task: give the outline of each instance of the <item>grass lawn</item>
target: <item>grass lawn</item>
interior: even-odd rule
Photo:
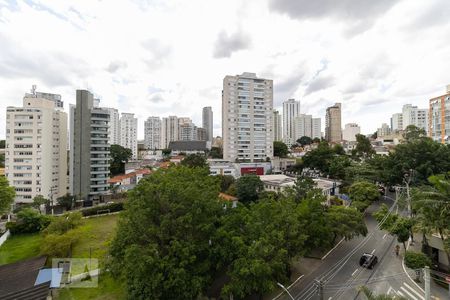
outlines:
[[[0,265],[12,263],[34,257],[39,256],[40,250],[40,245],[42,241],[42,236],[37,233],[32,234],[26,234],[16,235],[10,236],[0,248]]]

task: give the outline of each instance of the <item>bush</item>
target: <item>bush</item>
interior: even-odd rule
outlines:
[[[75,243],[79,240],[80,236],[80,231],[74,229],[69,231],[62,235],[58,234],[50,234],[46,235],[42,244],[41,245],[41,254],[50,256],[51,257],[69,257],[71,249]]]
[[[427,266],[431,267],[432,263],[429,257],[424,254],[419,252],[407,251],[405,255],[405,264],[408,268],[415,269],[419,269],[423,268]]]
[[[11,234],[27,233],[31,233],[38,232],[44,229],[49,225],[50,221],[50,217],[39,213],[34,209],[30,208],[26,208],[17,213],[17,222],[8,222],[5,227],[10,230]]]
[[[70,230],[75,228],[79,226],[81,224],[82,218],[82,214],[79,212],[75,212],[73,213],[67,213],[62,216],[54,217],[51,219],[51,223],[48,226],[43,232],[46,234],[63,234]]]
[[[88,216],[102,214],[120,211],[124,209],[123,204],[124,203],[110,203],[112,204],[108,204],[94,207],[86,209],[81,210],[82,215],[84,216]]]

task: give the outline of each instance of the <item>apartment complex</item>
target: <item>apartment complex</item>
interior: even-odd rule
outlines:
[[[177,116],[171,116],[163,118],[162,117],[161,130],[161,143],[160,141],[161,148],[168,148],[170,142],[173,141],[177,141],[179,135],[178,131],[179,123]]]
[[[294,118],[293,123],[294,121],[294,135],[293,133],[294,142],[300,138],[304,136],[312,137],[312,115],[300,114],[299,116]]]
[[[383,123],[381,127],[377,129],[377,137],[382,137],[389,136],[391,133],[391,129],[388,124],[384,123]]]
[[[359,125],[355,123],[349,123],[347,124],[346,124],[343,131],[342,132],[342,139],[345,141],[352,142],[356,141],[356,135],[361,133],[361,129]]]
[[[137,159],[138,154],[137,139],[137,118],[135,118],[133,113],[122,113],[119,123],[120,123],[120,145],[125,148],[131,149],[132,153],[132,159]]]
[[[272,128],[274,136],[274,141],[282,141],[282,133],[281,120],[281,116],[277,110],[273,110],[272,125],[273,123]]]
[[[273,105],[273,81],[267,79],[259,78],[253,73],[243,73],[242,75],[230,76],[226,76],[223,81],[222,102],[222,125],[223,147],[224,159],[231,161],[247,161],[254,162],[265,161],[267,157],[273,158],[273,134],[272,127]]]
[[[340,142],[342,139],[341,115],[341,103],[336,103],[336,104],[332,106],[327,108],[326,112],[325,127],[326,125],[325,132],[325,139],[329,142]]]
[[[288,147],[295,143],[296,139],[295,134],[295,126],[294,122],[295,118],[300,117],[300,101],[295,101],[295,99],[289,99],[283,103],[283,138],[284,142],[288,145]]]
[[[119,114],[118,110],[114,108],[104,108],[106,111],[107,109],[110,114],[110,119],[108,132],[109,140],[109,144],[112,145],[117,144],[115,145],[120,145],[121,141],[120,129]]]
[[[8,107],[6,115],[6,131],[5,174],[11,186],[15,188],[16,194],[15,203],[31,203],[35,196],[39,195],[55,200],[67,193],[67,115],[63,110],[63,103],[60,95],[36,92],[33,85],[32,93],[24,95],[22,107]]]
[[[392,132],[396,132],[400,130],[403,130],[403,113],[396,113],[392,115],[391,120],[391,128]]]
[[[433,140],[448,144],[450,143],[450,138],[449,140],[450,132],[450,85],[447,85],[446,94],[436,97],[429,100],[429,117],[428,134]]]
[[[321,126],[321,118],[312,118],[312,133],[311,137],[312,139],[316,138],[320,138],[319,139],[322,137]]]
[[[76,90],[76,106],[71,106],[70,135],[70,164],[71,168],[70,181],[70,193],[79,199],[88,200],[93,200],[97,198],[99,194],[107,192],[109,188],[110,147],[108,134],[110,113],[107,109],[100,108],[94,105],[94,101],[93,94],[86,90]]]
[[[204,107],[202,111],[202,128],[206,130],[206,141],[208,141],[212,143],[213,135],[213,114],[212,109],[209,105],[208,107]]]
[[[412,106],[411,104],[407,104],[403,106],[402,111],[402,116],[403,114],[402,120],[403,130],[405,130],[409,125],[413,125],[426,131],[428,131],[428,109],[420,109],[416,106]]]
[[[157,149],[161,149],[161,119],[158,117],[152,116],[147,118],[147,119],[144,123],[144,135],[145,147],[152,150]]]

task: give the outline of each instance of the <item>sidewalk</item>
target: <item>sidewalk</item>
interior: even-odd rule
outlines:
[[[445,288],[437,284],[436,283],[432,278],[430,281],[430,287],[431,291],[432,299],[439,300],[449,299],[449,291]],[[410,251],[419,252],[419,254],[422,250],[422,235],[420,234],[415,234],[414,237],[414,242],[409,242],[407,249]],[[416,282],[424,292],[425,289],[425,283],[423,279],[423,274],[420,282]],[[405,265],[406,270],[412,271],[408,269]],[[412,276],[412,279],[414,279],[414,276]]]

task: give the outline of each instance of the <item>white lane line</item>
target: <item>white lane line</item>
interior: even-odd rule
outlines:
[[[402,286],[400,289],[404,291],[402,292],[404,292],[410,297],[414,300],[420,300],[417,298],[406,289]]]
[[[324,254],[326,255],[322,257],[321,260],[323,260],[335,249],[346,239],[344,238],[343,238],[337,243],[339,244],[335,244],[337,245],[331,249],[327,254]]]
[[[398,293],[396,294],[398,294],[403,297],[405,297],[405,296],[400,290],[396,292]]]
[[[390,286],[387,292],[387,295],[390,295],[391,291],[392,293],[393,288]]]
[[[329,297],[328,300],[331,300],[332,298],[333,297]]]
[[[371,253],[371,254],[375,254],[374,253],[376,249],[373,249]]]
[[[355,274],[358,270],[357,268],[352,274],[351,276],[354,276]]]
[[[424,296],[423,296],[413,288],[405,282],[403,284],[411,291],[415,293],[413,294],[416,294],[420,299],[424,299]]]
[[[387,235],[388,234],[384,234],[382,238],[382,239],[386,239],[385,238]]]

